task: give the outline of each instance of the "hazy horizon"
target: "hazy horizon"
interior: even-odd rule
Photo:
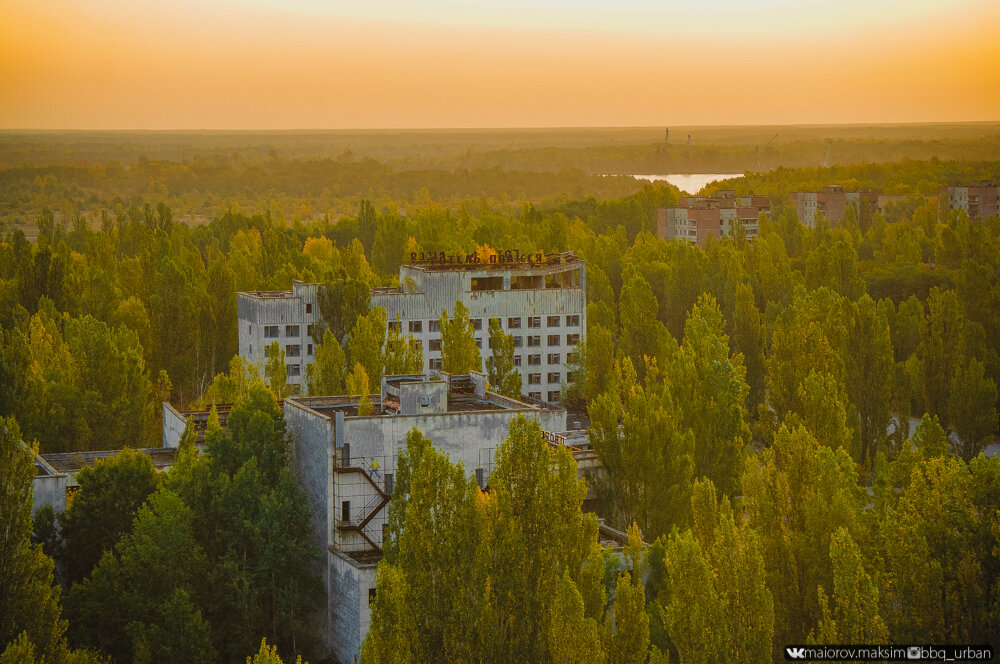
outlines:
[[[0,9],[0,127],[31,130],[316,131],[453,129],[890,124],[997,121],[1000,107],[1000,4],[988,0],[916,1],[813,0],[809,2],[706,0],[694,8],[677,1],[630,0],[611,10],[594,1],[570,3],[563,0],[465,3],[449,0],[414,5],[396,0],[365,8],[341,1],[156,0],[139,4],[115,0],[96,0],[83,6],[65,0],[37,3],[9,0]]]

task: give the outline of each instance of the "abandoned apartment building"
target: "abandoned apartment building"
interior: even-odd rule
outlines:
[[[443,311],[453,312],[456,300],[468,308],[477,343],[487,357],[489,320],[497,317],[503,329],[514,337],[514,363],[521,375],[523,393],[531,398],[552,403],[558,402],[579,342],[584,339],[586,326],[585,263],[571,253],[529,256],[518,253],[494,262],[472,262],[462,255],[456,260],[414,260],[400,267],[398,288],[374,288],[371,293],[371,307],[385,307],[389,326],[397,326],[403,335],[410,334],[422,345],[425,374],[442,370],[440,320]],[[307,367],[315,358],[311,327],[320,319],[317,297],[318,285],[294,281],[291,291],[238,293],[239,355],[263,370],[266,359],[264,348],[274,340],[284,345],[289,384],[302,386]]]

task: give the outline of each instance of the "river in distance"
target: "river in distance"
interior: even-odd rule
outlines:
[[[699,173],[693,174],[633,175],[634,178],[651,181],[665,181],[677,187],[682,191],[694,194],[701,190],[704,186],[713,181],[739,177],[743,177],[744,173],[726,174],[706,174]]]

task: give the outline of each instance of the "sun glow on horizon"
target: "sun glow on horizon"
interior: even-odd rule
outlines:
[[[58,0],[40,4],[8,0],[0,5],[0,128],[236,129],[590,126],[958,121],[997,120],[1000,107],[1000,3],[984,0],[941,2],[833,0],[769,1],[705,0],[692,9],[690,3],[632,0],[611,11],[597,2],[532,1],[462,3],[452,0],[415,4],[389,0],[372,9],[348,2],[233,0],[126,3],[121,0],[97,0],[84,6]]]

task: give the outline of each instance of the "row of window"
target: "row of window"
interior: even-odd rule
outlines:
[[[561,391],[548,391],[548,396],[547,401],[555,403],[560,401],[561,395]],[[528,396],[535,399],[542,400],[542,393],[539,391],[534,391],[532,392],[528,392]]]
[[[277,339],[280,335],[280,326],[276,325],[268,325],[264,327],[264,339]],[[300,337],[300,329],[301,329],[299,325],[285,325],[285,337]],[[307,335],[312,337],[313,331],[313,325],[307,325]]]
[[[296,358],[301,356],[301,345],[285,345],[285,354],[286,358]],[[307,347],[306,353],[308,357],[313,357],[313,344],[309,343]],[[264,351],[264,357],[267,358],[269,351],[269,346],[265,346]],[[253,350],[251,345],[248,350],[252,357]]]
[[[542,365],[542,354],[530,354],[526,356],[526,362],[527,366],[538,366]],[[560,366],[562,362],[562,355],[558,353],[551,353],[546,356],[547,364],[551,366]],[[429,360],[429,368],[432,370],[442,370],[443,366],[443,361],[439,358],[433,358]],[[519,367],[523,365],[525,356],[520,354],[513,355],[513,362],[514,366]],[[568,353],[565,360],[569,363],[573,363],[577,361],[577,355],[574,353]],[[552,380],[551,376],[559,375],[555,373],[549,373],[550,378],[548,382],[559,382],[558,378]]]
[[[542,381],[542,373],[530,373],[528,376],[528,385],[540,385]],[[554,383],[558,384],[562,382],[561,376],[561,372],[549,372],[547,375],[547,382],[551,384]]]
[[[423,333],[423,320],[418,320],[408,321],[408,333]],[[565,327],[580,327],[580,315],[566,315],[565,320]],[[506,329],[520,329],[522,324],[522,317],[508,317]],[[527,328],[541,328],[541,316],[527,317]],[[428,332],[440,332],[440,320],[433,319],[428,321]],[[560,327],[560,316],[548,316],[546,319],[547,327]],[[483,328],[483,318],[470,319],[474,329],[480,332]],[[400,332],[399,321],[394,321],[389,323],[390,328]]]

